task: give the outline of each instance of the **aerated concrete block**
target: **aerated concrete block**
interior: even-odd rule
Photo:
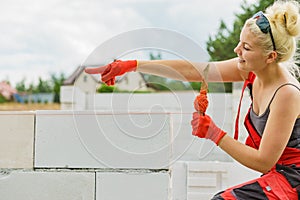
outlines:
[[[170,119],[169,114],[165,113],[104,113],[89,111],[37,111],[36,118],[36,126],[35,167],[40,168],[137,168],[161,169],[168,168],[171,155],[170,136],[171,138]]]
[[[0,198],[4,200],[94,200],[95,194],[95,172],[35,172],[17,171],[13,171],[7,174],[0,173]]]
[[[12,111],[8,112],[0,112],[0,168],[33,168],[33,157],[34,127],[34,112],[20,112]]]
[[[113,172],[109,173],[97,173],[97,177],[96,200],[118,200],[122,199],[138,200],[168,200],[169,198],[170,182],[169,173],[165,172],[152,173],[140,172],[123,173],[119,172]]]
[[[171,113],[171,116],[173,124],[173,135],[172,142],[173,148],[172,159],[172,163],[178,161],[217,161],[215,160],[222,161],[231,161],[232,159],[212,142],[209,140],[197,137],[192,134],[191,119],[192,121],[192,114],[188,113]]]

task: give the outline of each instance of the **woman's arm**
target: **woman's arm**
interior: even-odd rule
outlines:
[[[260,172],[265,173],[269,171],[276,163],[282,154],[291,135],[295,121],[298,115],[299,115],[300,107],[299,103],[300,99],[299,92],[296,88],[292,87],[284,87],[278,91],[272,103],[270,108],[270,112],[266,126],[263,135],[259,149],[257,150],[239,142],[230,137],[226,135],[223,137],[219,144],[219,146],[236,160],[242,164],[250,168]],[[288,96],[290,98],[285,98]]]
[[[229,82],[242,81],[246,78],[248,73],[238,69],[238,61],[237,58],[218,62],[205,62],[201,63],[191,62],[184,60],[160,60],[142,61],[138,61],[137,71],[144,73],[160,76],[177,80],[192,82],[199,82],[203,81],[203,72],[209,63],[209,70],[206,78],[208,82]]]
[[[101,74],[102,81],[109,85],[113,85],[115,82],[115,77],[120,76],[127,72],[136,71],[168,78],[176,80],[191,82],[201,82],[206,79],[205,81],[210,82],[229,82],[242,81],[248,76],[248,72],[242,71],[238,69],[238,58],[217,62],[203,62],[201,63],[191,62],[184,60],[158,60],[142,61],[132,60],[124,61],[118,60],[104,66],[95,67],[91,67],[85,68],[85,72],[89,74]],[[205,73],[205,79],[204,77],[204,71]]]

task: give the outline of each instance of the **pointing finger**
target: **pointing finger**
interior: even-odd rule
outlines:
[[[101,66],[99,67],[89,67],[85,68],[85,72],[89,74],[102,74],[105,70],[107,67],[108,66]]]

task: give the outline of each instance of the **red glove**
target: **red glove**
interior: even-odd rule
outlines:
[[[115,83],[115,77],[118,76],[125,74],[127,72],[135,71],[137,67],[137,60],[131,60],[125,61],[117,60],[107,65],[94,68],[86,68],[85,71],[86,73],[91,74],[101,74],[102,78],[101,78],[103,83],[104,82],[108,85],[114,85]]]
[[[193,129],[192,134],[201,138],[204,138],[212,140],[217,145],[218,145],[220,141],[226,134],[227,133],[217,127],[210,117],[207,115],[202,115],[202,114],[198,112],[194,112],[193,114],[193,118],[191,122],[192,128]]]
[[[208,105],[209,101],[208,103],[207,94],[207,90],[205,89],[201,89],[199,94],[194,101],[194,108],[200,113],[204,115],[207,109]]]

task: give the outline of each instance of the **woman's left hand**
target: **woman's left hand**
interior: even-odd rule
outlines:
[[[203,115],[198,112],[194,112],[193,114],[193,118],[191,122],[192,128],[193,129],[192,134],[201,138],[204,138],[209,139],[215,143],[217,145],[218,145],[220,141],[226,134],[226,132],[225,132],[218,127],[216,125],[210,117],[209,115]]]

